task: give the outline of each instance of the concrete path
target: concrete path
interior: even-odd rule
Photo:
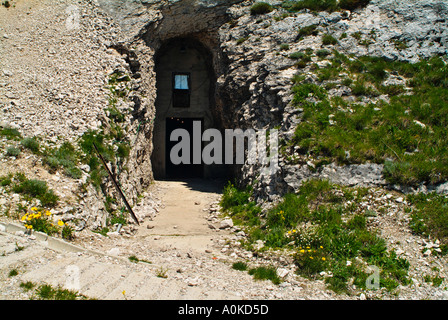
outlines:
[[[51,285],[76,290],[87,297],[99,299],[237,299],[241,297],[229,293],[225,290],[215,290],[204,285],[206,275],[202,275],[202,281],[191,275],[180,275],[178,269],[176,275],[173,264],[164,266],[169,260],[154,259],[159,263],[132,262],[128,259],[130,252],[126,252],[127,257],[122,255],[111,255],[100,247],[90,250],[48,237],[44,234],[36,233],[31,237],[23,235],[23,228],[18,224],[3,224],[0,228],[0,279],[0,299],[19,299],[25,295],[19,294],[6,273],[15,268],[20,273],[14,278],[16,288],[19,282],[47,283]],[[108,247],[126,242],[126,246],[121,246],[120,250],[143,244],[151,248],[153,259],[157,250],[167,251],[167,247],[175,251],[178,259],[184,257],[185,253],[189,256],[212,250],[213,239],[216,234],[208,226],[204,206],[219,196],[216,192],[221,188],[212,182],[196,181],[183,182],[171,181],[160,181],[160,186],[165,206],[154,219],[140,226],[135,236],[130,239],[106,239]],[[179,271],[186,272],[187,267]]]

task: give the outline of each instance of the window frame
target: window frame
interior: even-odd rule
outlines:
[[[172,75],[172,102],[173,108],[189,108],[190,106],[191,90],[191,73],[189,72],[173,72]],[[188,84],[188,89],[175,89],[175,80],[177,75],[186,75],[188,78],[187,82]],[[186,100],[185,104],[180,103],[179,100],[182,99]],[[179,97],[182,96],[184,97]]]

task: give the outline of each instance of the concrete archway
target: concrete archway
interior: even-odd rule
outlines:
[[[193,152],[197,156],[197,149],[191,151],[189,164],[173,164],[170,158],[171,148],[177,143],[169,141],[171,132],[177,128],[182,128],[188,131],[193,140],[193,121],[200,121],[202,131],[211,128],[219,128],[220,126],[214,115],[215,101],[214,97],[216,78],[213,66],[213,54],[201,42],[191,37],[177,37],[164,41],[155,55],[155,62],[157,97],[155,105],[156,109],[156,118],[154,127],[153,138],[152,166],[155,179],[193,177],[208,178],[224,176],[226,169],[221,165],[206,165],[193,159]]]

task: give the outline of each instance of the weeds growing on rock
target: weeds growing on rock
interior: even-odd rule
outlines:
[[[12,191],[22,194],[30,199],[34,198],[38,199],[43,207],[52,207],[56,206],[57,202],[59,201],[59,197],[55,194],[53,190],[49,188],[46,182],[41,180],[33,179],[28,179],[25,175],[21,173],[17,173],[14,177],[14,181],[10,186]]]
[[[40,144],[36,137],[30,137],[26,138],[25,137],[22,141],[21,139],[21,144],[24,148],[28,149],[34,153],[39,153],[40,148]]]
[[[64,226],[63,233],[63,238],[70,240],[72,235],[71,232],[67,232],[66,226],[63,221],[59,220],[56,225],[51,218],[51,212],[48,210],[39,210],[34,206],[30,211],[21,217],[21,221],[25,224],[24,225],[27,229],[42,232],[47,234],[51,236],[52,235],[56,234],[60,231],[60,227]]]
[[[267,14],[268,13],[272,11],[273,11],[273,7],[268,3],[264,2],[257,2],[251,6],[250,11],[251,15]]]
[[[230,184],[224,189],[225,209],[232,217],[238,216],[234,223],[244,226],[247,237],[245,245],[250,249],[254,248],[253,244],[261,240],[265,246],[260,250],[272,248],[283,248],[294,251],[294,261],[298,268],[297,272],[302,276],[314,279],[324,279],[330,288],[337,292],[349,293],[348,282],[353,281],[360,288],[366,288],[368,273],[365,269],[365,265],[374,265],[380,268],[381,286],[391,291],[400,284],[407,285],[409,281],[407,274],[409,264],[406,260],[399,257],[392,251],[387,250],[386,242],[368,225],[367,218],[370,214],[362,211],[354,213],[352,208],[361,202],[367,191],[363,189],[336,186],[324,180],[312,180],[303,183],[297,194],[288,194],[276,205],[263,214],[258,214],[258,219],[254,219],[253,212],[255,204],[248,206],[250,195],[249,191],[240,191]],[[252,274],[272,274],[272,270],[252,270]],[[236,269],[243,269],[244,265],[239,263],[232,266]],[[352,206],[343,206],[347,201],[351,201]]]
[[[390,102],[380,101],[373,103],[350,103],[340,97],[329,98],[327,91],[317,84],[297,82],[293,89],[294,96],[293,103],[303,109],[302,120],[296,129],[294,137],[287,143],[286,148],[294,146],[298,156],[311,156],[315,159],[320,158],[319,163],[329,163],[335,161],[341,164],[347,164],[371,162],[385,164],[384,175],[390,183],[415,186],[421,183],[436,184],[448,180],[448,153],[445,147],[443,133],[447,124],[448,86],[448,67],[442,59],[437,57],[414,64],[399,62],[387,62],[376,58],[366,57],[351,60],[335,51],[331,59],[331,66],[317,70],[319,81],[338,81],[340,72],[349,72],[357,80],[348,82],[354,96],[374,98],[385,92],[391,93]],[[409,79],[407,83],[412,89],[412,94],[404,94],[404,86],[386,86],[382,84],[391,71]],[[287,152],[292,162],[291,152]]]
[[[14,140],[20,140],[22,137],[21,133],[17,130],[18,129],[7,127],[5,127],[0,130],[0,136],[6,137],[7,139]]]

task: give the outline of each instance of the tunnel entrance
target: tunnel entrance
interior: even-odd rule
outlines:
[[[177,129],[183,129],[187,131],[190,137],[193,137],[193,121],[198,121],[203,122],[203,119],[197,118],[187,118],[171,117],[166,119],[166,152],[165,156],[166,162],[166,178],[170,179],[185,178],[203,178],[204,174],[204,165],[201,158],[200,164],[195,164],[193,157],[194,152],[193,143],[190,143],[189,150],[183,150],[188,152],[188,164],[182,163],[178,164],[174,164],[170,155],[173,149],[178,143],[177,141],[171,141],[170,137],[173,131]]]
[[[157,91],[156,108],[156,118],[154,126],[152,161],[153,174],[156,179],[192,177],[205,178],[225,177],[228,170],[224,165],[204,164],[174,164],[170,157],[171,149],[176,145],[177,141],[170,141],[171,132],[178,128],[183,128],[192,134],[193,120],[200,120],[202,131],[212,127],[221,130],[219,121],[214,118],[215,99],[214,98],[216,78],[213,66],[213,56],[211,51],[199,41],[192,37],[174,38],[164,41],[157,52],[155,58],[156,84]],[[191,150],[192,157],[197,150]]]

